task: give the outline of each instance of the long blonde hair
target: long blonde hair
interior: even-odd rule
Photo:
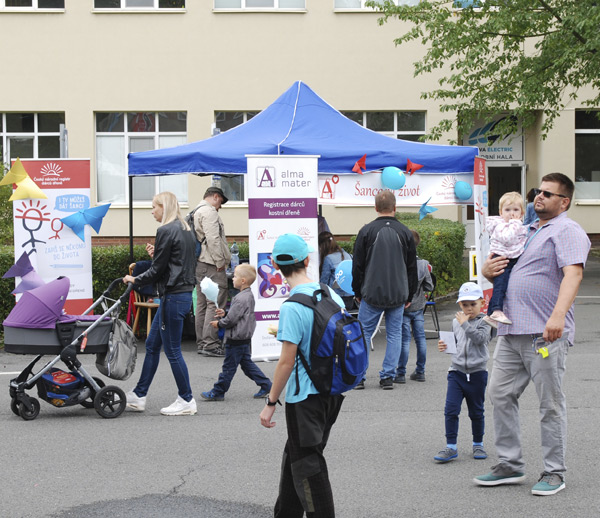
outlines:
[[[161,222],[161,226],[177,220],[181,223],[183,229],[189,230],[189,227],[181,215],[178,201],[175,195],[171,192],[165,191],[154,196],[153,202],[163,208],[163,214]]]

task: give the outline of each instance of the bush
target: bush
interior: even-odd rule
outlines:
[[[463,261],[465,229],[463,224],[445,219],[439,219],[428,216],[419,222],[419,215],[415,213],[397,213],[395,217],[410,229],[416,230],[420,234],[421,242],[417,250],[419,257],[428,260],[432,266],[437,279],[436,295],[444,295],[457,290],[464,281],[468,280],[468,270]],[[348,241],[339,242],[340,246],[348,252],[353,253],[355,237]]]

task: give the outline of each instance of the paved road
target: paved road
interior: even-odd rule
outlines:
[[[7,386],[12,372],[21,370],[27,364],[27,357],[0,352],[0,472],[0,518],[160,517],[270,517],[277,490],[280,459],[286,434],[281,411],[277,427],[268,431],[259,425],[258,416],[263,402],[251,399],[256,386],[238,373],[224,402],[201,402],[199,393],[210,388],[220,369],[220,359],[199,357],[192,342],[184,347],[199,408],[197,417],[164,417],[158,410],[175,400],[175,387],[166,360],[161,364],[144,414],[129,413],[110,421],[83,407],[58,409],[43,402],[39,418],[28,423],[11,414]],[[587,267],[585,280],[576,303],[577,343],[569,354],[566,382],[569,417],[569,440],[567,489],[552,497],[534,497],[529,492],[541,470],[537,400],[531,386],[522,397],[522,424],[527,471],[526,483],[513,487],[481,488],[471,482],[473,476],[487,472],[494,461],[490,403],[486,403],[489,418],[485,443],[491,459],[476,461],[470,457],[470,425],[464,409],[459,437],[459,459],[445,465],[437,465],[431,457],[444,446],[443,411],[448,357],[436,350],[436,340],[428,340],[427,382],[411,382],[387,392],[378,389],[377,368],[381,363],[384,345],[382,335],[377,335],[366,390],[349,393],[331,438],[327,454],[339,518],[460,516],[477,518],[527,516],[531,518],[559,516],[595,517],[599,515],[597,440],[599,426],[600,352],[598,341],[600,294],[600,262],[594,259]],[[452,301],[439,306],[442,328],[448,330],[456,307]],[[276,364],[264,363],[260,365],[270,377]],[[128,391],[134,381],[116,382]],[[92,357],[82,357],[95,373]],[[413,347],[410,362],[416,359]]]

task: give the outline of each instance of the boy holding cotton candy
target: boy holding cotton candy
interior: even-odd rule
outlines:
[[[213,388],[209,391],[201,393],[201,397],[207,401],[223,401],[224,397],[239,366],[241,366],[243,372],[261,388],[253,398],[263,398],[269,393],[272,383],[251,359],[251,340],[256,327],[256,321],[254,313],[255,303],[254,296],[249,288],[256,278],[256,270],[254,266],[244,263],[237,266],[234,271],[233,286],[240,291],[232,300],[229,311],[226,315],[224,309],[218,307],[215,313],[219,320],[210,321],[210,325],[216,329],[225,328],[225,356],[221,373]]]

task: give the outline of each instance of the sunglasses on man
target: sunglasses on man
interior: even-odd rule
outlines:
[[[541,194],[546,198],[548,199],[554,196],[557,196],[563,198],[568,198],[567,196],[562,194],[550,192],[551,191],[542,190],[535,188],[533,190],[534,196],[537,196],[536,197]]]

